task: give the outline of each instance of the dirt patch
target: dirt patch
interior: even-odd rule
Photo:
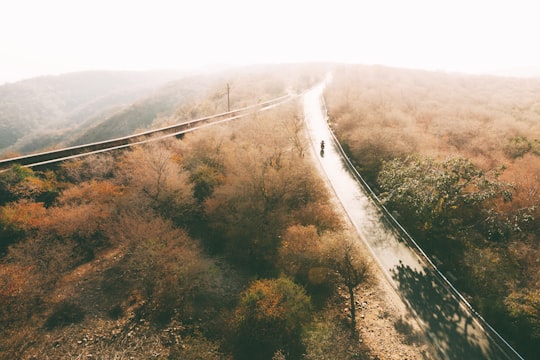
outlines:
[[[427,351],[426,339],[413,318],[409,315],[408,311],[395,303],[392,294],[387,293],[384,282],[373,286],[365,287],[358,289],[356,294],[357,318],[357,327],[360,338],[379,359],[407,359],[412,360],[431,359]]]

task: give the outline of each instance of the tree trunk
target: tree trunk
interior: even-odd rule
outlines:
[[[356,313],[355,304],[354,291],[354,287],[352,286],[348,286],[350,300],[350,304],[351,324],[351,336],[354,337],[356,336]]]

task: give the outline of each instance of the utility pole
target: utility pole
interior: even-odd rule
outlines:
[[[227,84],[227,98],[228,112],[230,112],[230,87],[228,82]]]

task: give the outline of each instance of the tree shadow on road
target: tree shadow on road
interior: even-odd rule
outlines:
[[[402,297],[407,301],[421,321],[425,324],[427,335],[439,349],[439,356],[448,359],[495,359],[504,358],[493,342],[487,343],[487,337],[481,333],[482,329],[474,322],[472,317],[463,309],[447,288],[443,286],[428,268],[419,271],[401,263],[391,270],[393,279],[398,282],[398,290]]]

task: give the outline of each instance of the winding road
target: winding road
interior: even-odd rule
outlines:
[[[407,242],[403,241],[384,219],[383,215],[359,183],[346,168],[345,163],[327,123],[326,111],[322,99],[325,83],[322,83],[304,94],[304,117],[313,148],[319,154],[321,140],[326,144],[324,152],[319,156],[320,168],[323,176],[327,177],[359,235],[371,252],[373,257],[384,273],[391,285],[408,307],[431,342],[431,350],[435,358],[460,360],[467,359],[522,359],[514,350],[491,335],[469,309],[444,283],[425,259],[419,256]]]

